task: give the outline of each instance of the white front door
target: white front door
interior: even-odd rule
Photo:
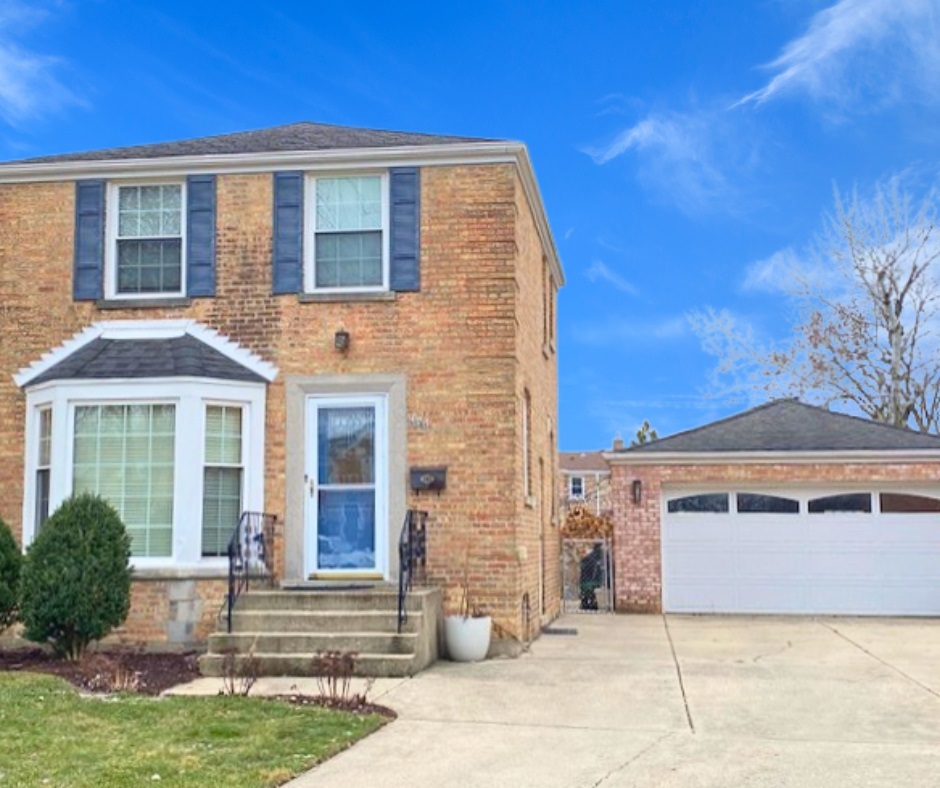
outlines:
[[[306,457],[305,572],[308,577],[355,576],[388,578],[388,531],[387,434],[386,399],[383,394],[329,398],[310,397],[307,402]]]

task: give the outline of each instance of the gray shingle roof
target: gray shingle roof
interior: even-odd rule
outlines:
[[[477,138],[379,130],[306,122],[291,124],[256,130],[177,141],[30,158],[0,164],[20,164],[162,158],[166,157],[312,151],[322,150],[435,145],[493,141]]]
[[[559,466],[562,471],[573,472],[592,472],[609,473],[610,469],[606,459],[601,451],[593,451],[589,452],[559,452]]]
[[[801,403],[795,400],[778,400],[698,428],[683,432],[620,452],[621,456],[640,454],[675,453],[770,452],[940,450],[940,437],[895,427]]]
[[[196,338],[187,334],[182,336],[163,339],[95,339],[31,381],[30,386],[53,380],[76,379],[198,377],[253,382],[266,382],[264,378]]]

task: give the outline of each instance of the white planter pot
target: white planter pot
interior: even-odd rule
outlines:
[[[445,641],[448,655],[451,660],[459,662],[472,662],[479,661],[485,658],[489,648],[492,628],[492,620],[489,616],[473,618],[453,615],[445,617]]]

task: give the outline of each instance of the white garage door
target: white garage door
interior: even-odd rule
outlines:
[[[830,490],[665,490],[662,518],[663,606],[667,612],[763,613],[889,615],[940,615],[940,491]]]

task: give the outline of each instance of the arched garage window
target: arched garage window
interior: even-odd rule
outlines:
[[[807,511],[811,514],[836,513],[872,513],[872,498],[871,493],[865,493],[851,493],[832,495],[816,498],[809,501]]]
[[[729,509],[729,497],[727,493],[704,493],[671,499],[667,503],[667,513],[727,513]]]
[[[773,495],[754,493],[737,493],[737,509],[738,513],[753,514],[797,514],[799,510],[799,502],[794,499]]]
[[[900,493],[880,493],[880,509],[882,513],[940,513],[940,499],[928,496]]]

